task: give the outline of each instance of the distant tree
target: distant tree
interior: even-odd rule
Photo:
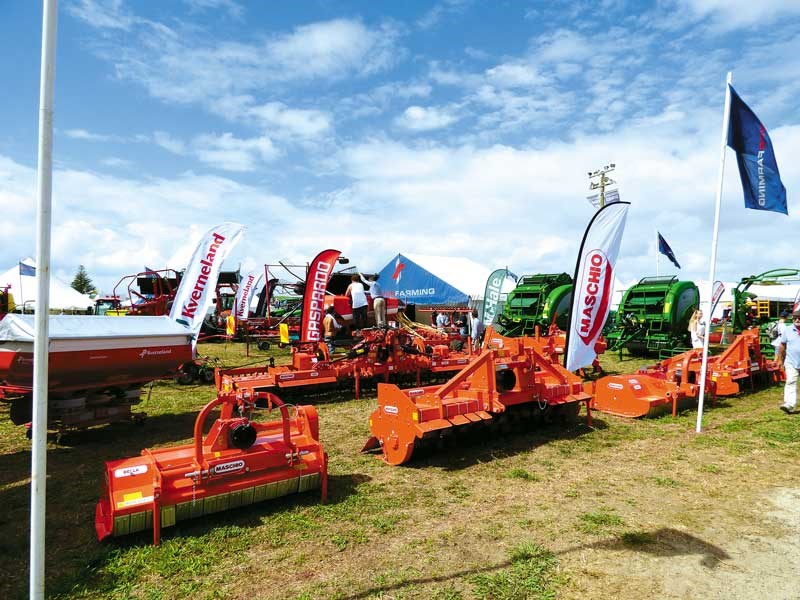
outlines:
[[[87,294],[94,289],[94,285],[85,268],[83,265],[79,265],[78,270],[71,284],[71,287],[81,293]]]

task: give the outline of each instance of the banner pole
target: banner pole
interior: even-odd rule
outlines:
[[[656,248],[656,274],[658,278],[660,275],[660,252],[659,243],[658,232],[656,229],[656,234],[657,234],[655,238]]]
[[[45,524],[46,502],[48,370],[49,344],[49,297],[52,203],[52,171],[53,115],[57,18],[57,0],[43,0],[42,54],[41,61],[38,166],[37,221],[37,300],[35,308],[34,329],[33,402],[32,429],[30,541],[29,597],[34,600],[44,599],[45,557]]]
[[[711,252],[710,267],[708,282],[709,292],[713,293],[713,283],[715,279],[715,272],[717,252],[719,223],[725,161],[725,155],[728,137],[730,114],[730,86],[732,82],[732,72],[728,72],[726,81],[724,110],[722,126],[721,140],[720,163],[716,198],[715,213]],[[700,387],[698,401],[698,411],[696,425],[696,432],[700,433],[702,429],[702,422],[707,370],[709,338],[711,317],[709,313],[706,317],[706,324],[703,345],[700,379]],[[710,294],[709,296],[709,310],[711,309]]]

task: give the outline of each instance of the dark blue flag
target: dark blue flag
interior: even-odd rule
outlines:
[[[34,276],[35,278],[36,272],[36,268],[22,262],[19,262],[19,271],[21,276]]]
[[[736,151],[746,208],[773,211],[788,214],[785,188],[781,181],[771,141],[766,129],[750,108],[742,100],[730,85],[731,103],[728,136],[728,145]]]
[[[659,232],[657,232],[658,238],[658,248],[659,252],[663,254],[679,269],[681,268],[670,246]]]

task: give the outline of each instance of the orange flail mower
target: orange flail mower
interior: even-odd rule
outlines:
[[[160,542],[161,529],[183,520],[248,505],[282,496],[320,488],[323,502],[327,494],[327,457],[319,441],[317,411],[309,405],[291,408],[270,392],[245,398],[222,394],[203,407],[195,422],[193,443],[177,447],[142,451],[142,456],[106,462],[104,492],[95,510],[95,528],[99,540],[152,528],[154,545]],[[279,409],[280,419],[257,423],[249,418],[256,405]],[[211,411],[221,405],[220,415],[203,438],[203,426]]]
[[[503,421],[513,416],[523,419],[556,414],[574,420],[580,409],[580,402],[587,405],[587,417],[591,423],[589,408],[590,396],[584,392],[581,379],[563,368],[544,346],[537,347],[534,338],[504,338],[490,328],[486,331],[483,351],[475,360],[443,385],[404,390],[390,384],[379,384],[378,389],[378,406],[370,418],[371,436],[362,451],[381,449],[385,462],[394,465],[400,465],[410,460],[415,449],[454,433]]]
[[[702,349],[694,349],[641,369],[636,374],[607,376],[599,379],[594,383],[594,397],[592,407],[603,412],[628,417],[654,416],[670,408],[674,417],[679,404],[684,401],[695,401],[699,395]],[[776,361],[768,359],[761,353],[758,328],[743,331],[721,354],[708,357],[706,388],[711,398],[736,395],[740,392],[742,382],[747,381],[750,388],[754,388],[756,375],[769,382],[784,380],[783,371]]]

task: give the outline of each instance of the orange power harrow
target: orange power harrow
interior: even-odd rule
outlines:
[[[674,417],[681,402],[696,400],[699,395],[702,349],[694,349],[641,369],[636,374],[608,376],[600,378],[595,382],[593,408],[607,413],[628,417],[653,416],[671,408]],[[769,382],[784,380],[783,370],[776,361],[768,359],[761,353],[758,328],[743,331],[721,354],[708,357],[706,388],[712,399],[719,396],[730,396],[739,394],[742,382],[746,381],[752,390],[756,375]]]
[[[451,351],[447,346],[439,345],[427,348],[422,340],[413,336],[401,329],[376,329],[362,329],[363,340],[344,357],[332,359],[325,344],[304,344],[292,349],[292,363],[288,365],[244,368],[217,371],[217,389],[222,393],[251,393],[271,390],[318,389],[325,386],[338,387],[355,384],[355,397],[359,397],[362,380],[388,380],[404,376],[413,376],[418,386],[421,379],[459,370],[473,358],[471,354]]]
[[[416,449],[456,432],[505,421],[513,415],[522,418],[532,418],[555,414],[571,419],[579,413],[581,401],[586,404],[589,423],[592,419],[589,407],[590,396],[584,392],[581,378],[567,371],[549,355],[544,347],[536,348],[533,338],[503,338],[489,328],[485,334],[484,350],[474,361],[443,385],[404,390],[390,384],[378,384],[378,406],[370,418],[371,437],[364,446],[363,451],[380,449],[386,462],[392,465],[399,465],[409,461]]]
[[[176,447],[142,451],[141,456],[106,462],[104,490],[95,512],[95,526],[98,539],[152,529],[154,545],[160,542],[161,529],[180,521],[247,505],[278,497],[320,488],[323,502],[327,494],[327,457],[319,441],[317,412],[312,406],[296,406],[292,417],[289,406],[272,394],[263,393],[245,399],[222,394],[203,407],[195,422],[193,443]],[[280,419],[255,423],[248,418],[257,404],[279,409]],[[220,415],[204,439],[203,426],[211,411],[221,405]]]

